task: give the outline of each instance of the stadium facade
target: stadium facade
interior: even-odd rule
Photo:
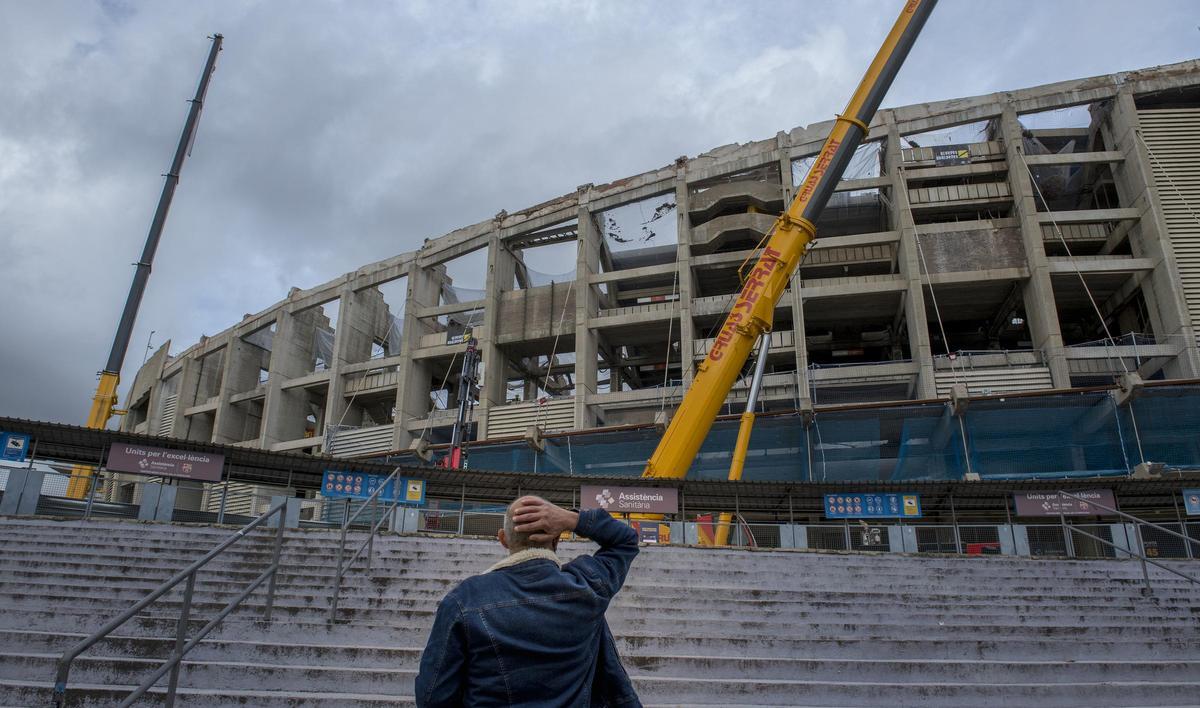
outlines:
[[[1155,426],[1139,432],[1129,381],[1178,382],[1157,391],[1175,403],[1154,410],[1193,411],[1189,381],[1200,376],[1195,332],[1200,315],[1200,60],[981,96],[881,110],[817,227],[819,237],[777,309],[761,405],[766,413],[746,477],[813,479],[839,479],[897,479],[904,459],[921,461],[910,477],[962,475],[990,434],[1042,436],[1045,446],[1063,448],[1059,431],[1027,411],[1043,400],[1048,422],[1069,408],[1072,437],[1116,436],[1098,453],[1089,440],[1054,469],[1063,473],[1121,471],[1150,458]],[[421,249],[372,263],[316,287],[292,290],[283,300],[171,356],[169,341],[146,362],[134,380],[122,429],[191,440],[346,457],[415,457],[414,448],[448,441],[466,335],[479,339],[482,380],[471,433],[480,466],[580,472],[638,472],[657,430],[682,395],[739,288],[739,272],[807,172],[833,122],[781,131],[772,139],[723,147],[608,184],[582,186],[567,195],[426,240]],[[1025,401],[1003,421],[945,422],[962,413],[947,403],[956,384],[985,409]],[[830,478],[831,444],[886,440],[894,427],[893,453],[856,458]],[[812,419],[833,421],[838,413],[876,419],[872,433],[812,435]],[[719,440],[702,453],[695,468],[719,476],[728,459]],[[1166,444],[1181,465],[1199,453],[1178,429]],[[729,413],[745,400],[745,381],[728,396]],[[729,433],[718,424],[709,442]]]

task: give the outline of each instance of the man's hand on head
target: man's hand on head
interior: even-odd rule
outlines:
[[[513,511],[513,524],[516,532],[529,534],[530,540],[536,543],[545,543],[557,538],[564,532],[574,531],[578,522],[578,513],[567,510],[537,497],[523,497],[517,501]]]

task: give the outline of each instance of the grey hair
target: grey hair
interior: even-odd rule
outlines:
[[[530,540],[528,533],[516,531],[513,516],[519,498],[509,505],[504,516],[503,527],[510,554],[531,548],[550,548],[555,544],[553,540],[545,542],[534,542]]]

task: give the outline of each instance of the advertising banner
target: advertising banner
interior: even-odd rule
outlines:
[[[329,498],[367,499],[383,484],[383,488],[377,497],[382,503],[395,501],[399,492],[401,503],[419,505],[425,502],[425,480],[402,478],[387,480],[387,475],[372,474],[360,472],[326,470],[322,483],[322,496]]]
[[[886,518],[920,518],[922,514],[919,494],[911,493],[847,493],[843,494],[828,494],[824,496],[825,516],[831,519]]]
[[[581,509],[603,509],[613,513],[655,513],[672,514],[678,512],[678,491],[673,488],[602,486],[597,485],[583,485],[581,489]]]
[[[107,461],[107,468],[114,471],[155,476],[211,482],[220,482],[225,459],[223,455],[152,447],[121,443],[114,443],[110,449]]]
[[[1116,502],[1112,490],[1086,490],[1070,493],[1084,501],[1063,496],[1055,492],[1014,492],[1016,511],[1017,516],[1079,516],[1102,515],[1110,513],[1088,503],[1093,502],[1115,509]]]

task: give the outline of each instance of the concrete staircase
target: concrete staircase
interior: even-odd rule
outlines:
[[[1036,561],[996,557],[964,558],[646,547],[608,617],[629,671],[646,705],[927,706],[1183,706],[1200,704],[1200,588],[1156,570],[1153,597],[1142,597],[1139,565],[1126,561]],[[330,630],[325,623],[336,532],[288,531],[273,624],[261,623],[261,594],[233,615],[189,656],[181,673],[179,706],[313,706],[412,705],[412,683],[436,602],[453,583],[498,559],[501,549],[493,540],[393,535],[377,540],[374,573],[352,573],[340,599],[345,622]],[[110,521],[87,522],[0,518],[0,706],[48,706],[55,659],[67,648],[229,534],[229,529]],[[171,649],[179,600],[177,592],[156,604],[75,662],[70,687],[71,705],[114,705]],[[193,631],[258,574],[269,559],[270,531],[263,531],[238,544],[199,575]],[[566,547],[565,555],[588,551],[589,544]]]

